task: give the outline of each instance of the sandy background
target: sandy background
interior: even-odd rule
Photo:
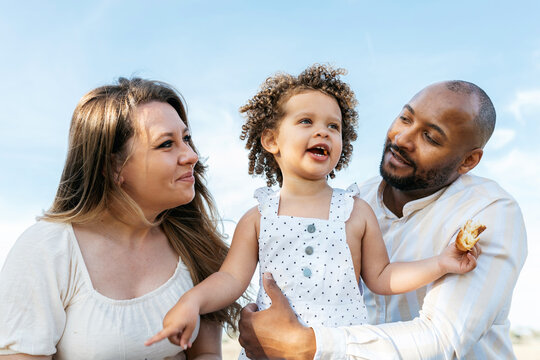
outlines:
[[[527,336],[513,339],[514,349],[516,356],[518,360],[536,360],[540,359],[540,334],[535,336]],[[240,347],[236,339],[232,339],[225,336],[223,340],[223,345],[222,347],[224,360],[236,360],[240,351]]]

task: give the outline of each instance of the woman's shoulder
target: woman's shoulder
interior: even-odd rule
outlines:
[[[37,222],[28,228],[22,233],[14,244],[13,251],[22,251],[27,253],[31,253],[44,255],[50,253],[54,253],[70,251],[73,238],[73,232],[70,223],[59,223],[42,220],[38,220]]]

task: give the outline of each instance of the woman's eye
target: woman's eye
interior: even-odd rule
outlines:
[[[192,138],[190,134],[188,134],[183,137],[183,141],[187,143],[191,141]]]
[[[311,124],[312,122],[311,120],[306,118],[306,119],[299,120],[301,121],[298,123],[305,124]]]
[[[170,148],[172,146],[173,142],[172,140],[168,140],[164,142],[159,145],[158,148]]]

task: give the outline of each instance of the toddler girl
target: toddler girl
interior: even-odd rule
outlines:
[[[366,309],[363,302],[361,280],[375,293],[388,295],[412,291],[429,283],[448,273],[465,273],[476,267],[476,258],[470,253],[460,251],[452,244],[445,249],[441,255],[420,261],[404,263],[390,263],[376,218],[369,205],[357,197],[358,190],[355,184],[346,190],[332,189],[326,180],[348,164],[352,151],[352,143],[357,137],[355,127],[357,123],[356,100],[349,86],[339,79],[345,70],[315,64],[296,77],[285,74],[279,74],[267,79],[260,90],[241,110],[247,117],[241,136],[249,150],[249,174],[265,174],[269,186],[279,182],[280,190],[275,192],[268,187],[259,189],[254,193],[260,205],[247,211],[237,225],[229,252],[219,272],[213,274],[184,295],[164,318],[164,329],[146,343],[150,344],[168,337],[174,343],[187,347],[199,316],[225,307],[241,296],[249,284],[258,261],[260,269],[261,284],[256,303],[261,311],[268,308],[270,301],[262,285],[262,274],[270,271],[302,323],[308,325],[343,326],[366,323]]]

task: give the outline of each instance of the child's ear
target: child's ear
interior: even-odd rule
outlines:
[[[261,144],[265,150],[274,155],[277,155],[279,152],[279,148],[277,142],[277,135],[274,130],[269,129],[265,129],[262,134],[261,137]]]
[[[479,163],[481,159],[483,154],[483,150],[481,148],[477,148],[473,150],[472,150],[463,161],[458,169],[458,173],[462,175],[463,174],[465,174],[473,169]]]

